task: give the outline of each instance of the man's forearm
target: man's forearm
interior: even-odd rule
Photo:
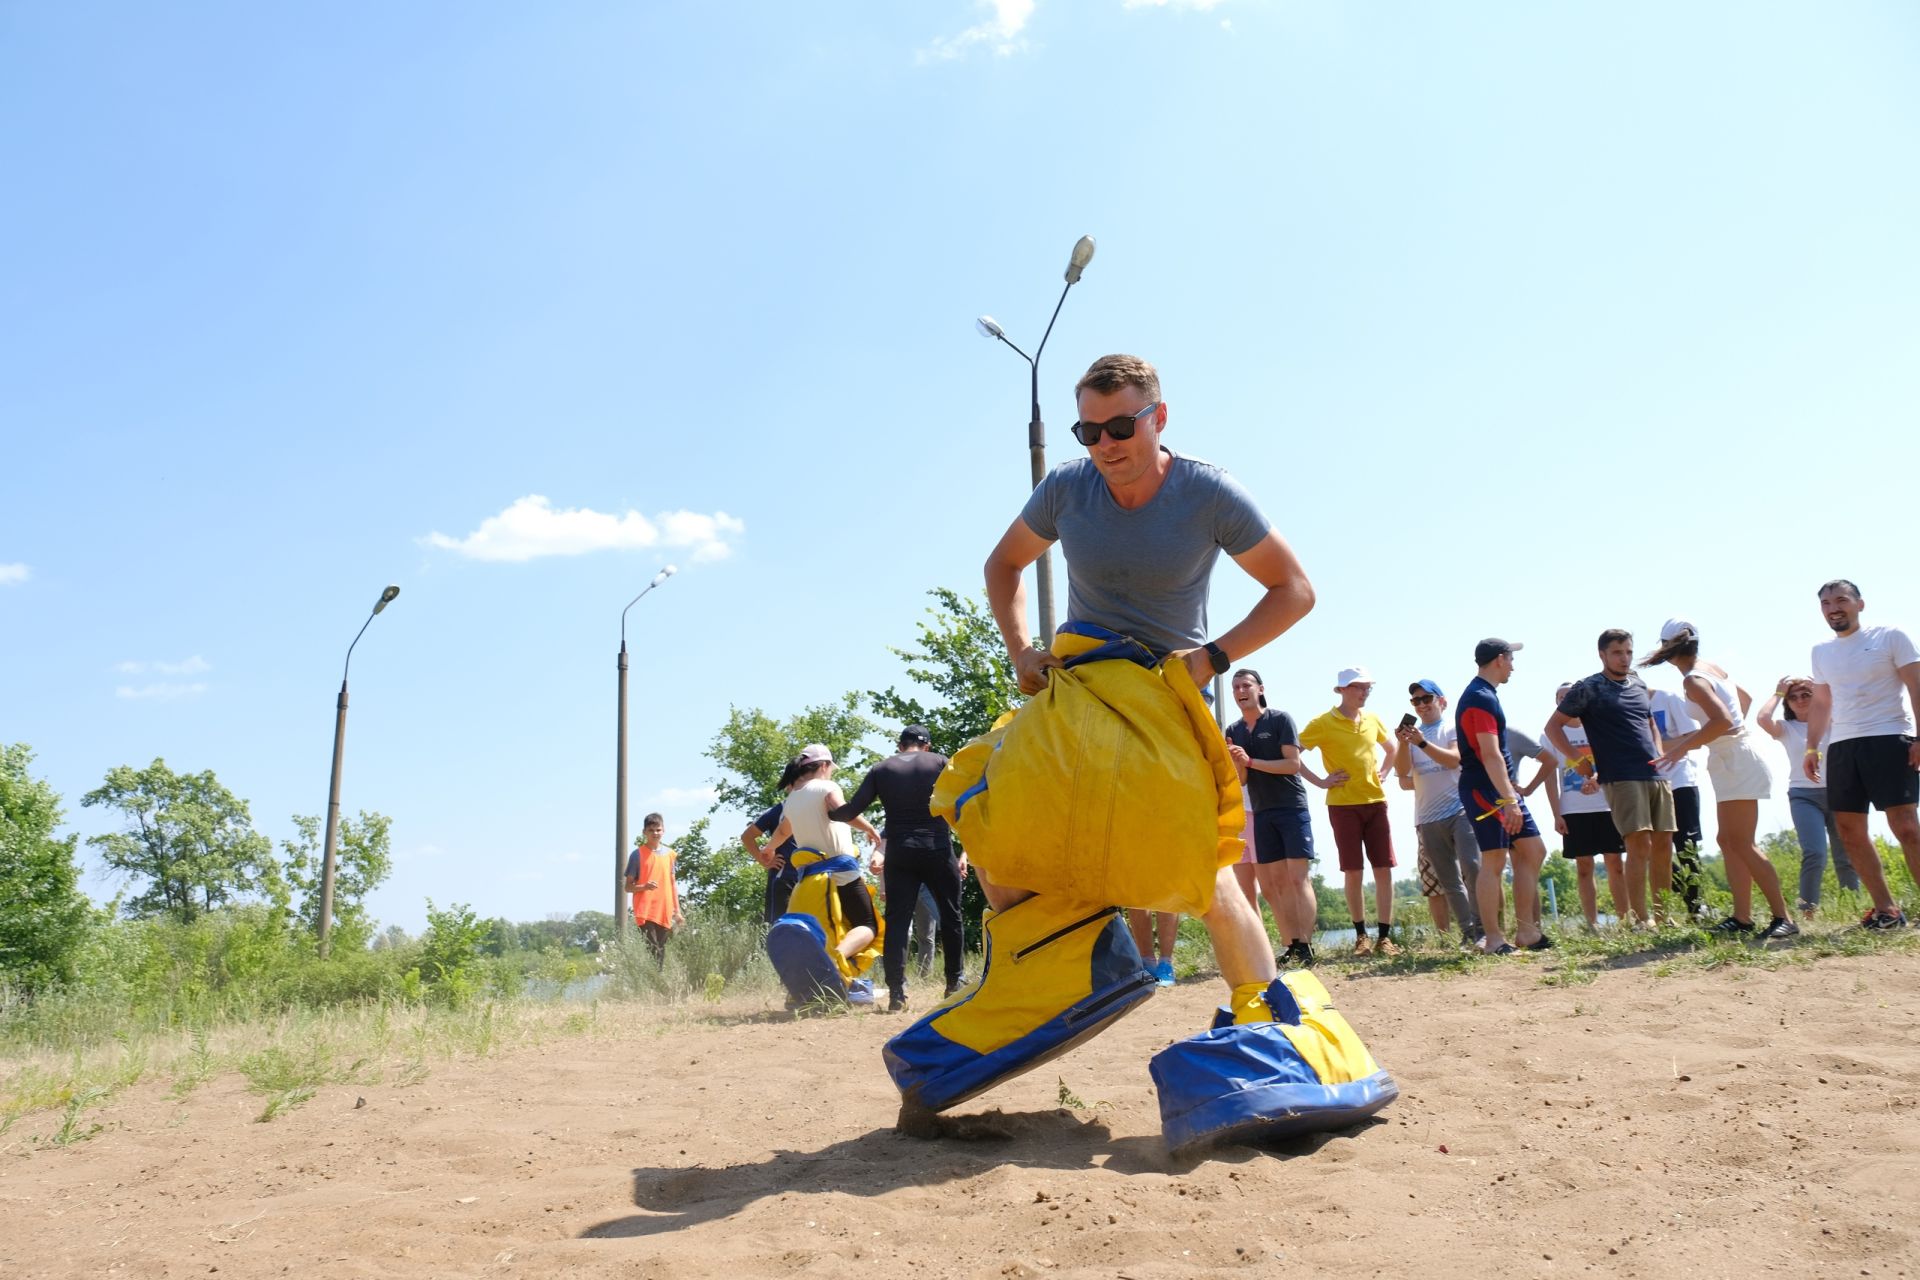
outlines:
[[[1022,570],[997,560],[989,560],[984,570],[989,606],[1009,654],[1015,654],[1029,647],[1032,641],[1026,618],[1026,600]]]
[[[1242,622],[1213,639],[1232,660],[1238,661],[1257,651],[1283,634],[1308,614],[1316,603],[1313,589],[1303,575],[1269,588]]]

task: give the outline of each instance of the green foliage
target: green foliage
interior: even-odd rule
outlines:
[[[140,887],[125,907],[134,918],[166,915],[183,923],[248,894],[261,894],[284,911],[288,896],[268,839],[253,830],[248,806],[220,784],[211,771],[177,775],[158,757],[144,770],[119,765],[108,773],[102,786],[84,796],[82,805],[116,810],[125,819],[126,830],[89,839],[109,868],[135,880]]]
[[[950,756],[969,740],[985,734],[999,717],[1024,702],[997,626],[985,604],[945,587],[929,590],[939,607],[925,610],[932,620],[919,623],[918,648],[892,649],[906,664],[909,678],[938,697],[933,703],[900,694],[894,687],[867,694],[870,707],[891,730],[914,722],[928,727],[935,750]]]
[[[716,781],[717,797],[712,811],[757,814],[782,798],[777,785],[783,767],[807,745],[818,741],[828,746],[843,769],[862,771],[879,758],[864,742],[878,731],[876,725],[857,711],[858,696],[850,692],[837,702],[806,708],[781,724],[758,708],[730,708],[728,721],[710,743],[707,754],[725,773]]]
[[[671,842],[678,855],[676,867],[687,904],[699,903],[733,920],[759,920],[763,906],[766,872],[738,843],[728,842],[715,849],[707,840],[710,818],[702,816],[684,834]]]
[[[34,755],[26,744],[0,745],[0,980],[30,995],[53,985],[74,980],[76,956],[96,913],[78,886],[78,869],[74,858],[77,835],[55,836],[63,816],[58,795],[46,782],[33,778],[28,771]]]
[[[765,928],[756,915],[751,921],[730,916],[714,908],[696,905],[688,909],[686,922],[672,934],[659,965],[642,939],[630,929],[623,944],[603,949],[611,962],[611,991],[616,995],[680,1002],[706,998],[717,976],[724,989],[771,988],[776,982],[764,948]]]
[[[334,953],[363,948],[372,938],[375,926],[365,909],[365,898],[391,874],[390,819],[381,814],[361,811],[357,819],[343,819],[339,828],[335,862],[330,947]],[[297,814],[291,819],[297,831],[297,838],[281,842],[286,857],[285,877],[293,892],[299,896],[293,913],[309,934],[318,935],[324,853],[321,819]]]
[[[428,926],[420,941],[419,971],[425,981],[443,999],[452,1004],[462,1004],[475,993],[476,985],[471,971],[491,928],[488,922],[478,920],[468,904],[451,904],[447,909],[438,909],[430,898],[427,903]]]

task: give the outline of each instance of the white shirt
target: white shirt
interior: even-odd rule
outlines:
[[[1410,746],[1417,825],[1450,820],[1464,810],[1458,792],[1461,770],[1445,768],[1423,748]],[[1418,724],[1415,729],[1424,740],[1437,746],[1451,748],[1455,739],[1455,726],[1444,715],[1436,724]]]
[[[1693,715],[1693,707],[1683,695],[1664,690],[1650,690],[1651,712],[1661,735],[1663,747],[1668,739],[1693,732],[1700,727]],[[1659,770],[1660,774],[1673,788],[1698,787],[1698,766],[1695,759],[1697,753],[1691,752],[1672,766]]]
[[[1920,661],[1920,653],[1904,631],[1891,627],[1864,627],[1851,634],[1814,645],[1811,655],[1812,679],[1829,687],[1832,696],[1831,743],[1873,736],[1914,734],[1914,722],[1906,704],[1899,668]]]
[[[834,785],[826,779],[815,778],[790,793],[784,802],[783,815],[791,821],[793,837],[799,847],[813,849],[829,857],[842,854],[858,859],[850,827],[845,823],[831,821],[826,817],[827,798]],[[827,873],[836,886],[852,883],[860,878],[860,871]]]
[[[1582,793],[1581,788],[1586,779],[1569,766],[1570,760],[1588,754],[1589,743],[1582,727],[1567,724],[1563,730],[1570,744],[1575,748],[1574,757],[1561,757],[1561,814],[1566,814],[1611,812],[1604,788],[1590,795]]]
[[[1778,723],[1783,732],[1782,744],[1787,751],[1789,788],[1818,789],[1825,787],[1825,782],[1811,782],[1805,775],[1803,758],[1807,744],[1808,725],[1803,720],[1782,720]],[[1823,752],[1831,739],[1830,734],[1819,744]]]

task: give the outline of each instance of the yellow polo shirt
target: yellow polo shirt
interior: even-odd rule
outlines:
[[[1300,734],[1299,745],[1303,751],[1317,749],[1322,753],[1322,776],[1344,769],[1350,776],[1347,782],[1328,791],[1329,806],[1361,805],[1385,801],[1386,797],[1377,775],[1382,759],[1373,749],[1376,744],[1393,747],[1394,740],[1382,722],[1372,713],[1363,709],[1357,722],[1347,719],[1336,707],[1307,723]]]

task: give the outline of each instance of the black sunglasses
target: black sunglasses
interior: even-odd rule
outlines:
[[[1139,419],[1151,415],[1160,406],[1158,401],[1133,414],[1120,416],[1102,423],[1075,422],[1071,428],[1072,435],[1084,446],[1090,447],[1099,442],[1103,431],[1115,440],[1126,440],[1132,438],[1137,428]]]
[[[1412,705],[1419,706],[1431,704],[1434,700],[1434,695],[1428,694],[1422,694],[1420,695],[1414,695],[1409,699]]]

